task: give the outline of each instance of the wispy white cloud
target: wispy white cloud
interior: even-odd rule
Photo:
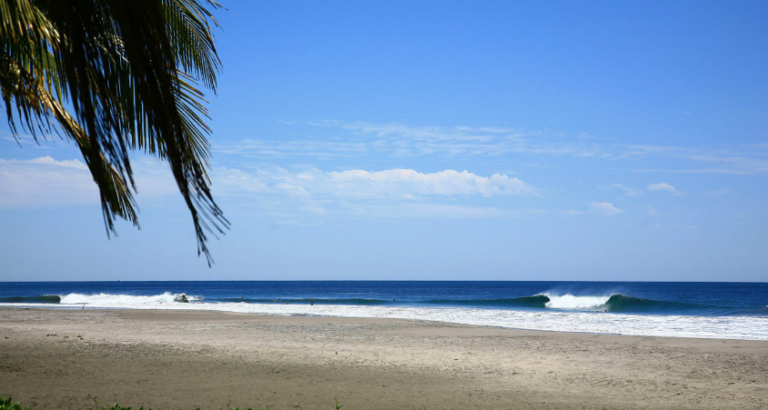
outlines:
[[[49,156],[45,156],[29,160],[7,159],[0,159],[0,164],[28,164],[49,165],[84,170],[88,169],[86,164],[77,159],[58,161]]]
[[[680,192],[674,187],[664,182],[659,182],[661,183],[651,184],[647,187],[649,192],[667,192],[674,195],[680,195]]]
[[[353,170],[328,172],[315,169],[311,169],[299,172],[290,172],[280,168],[247,172],[242,170],[222,168],[217,170],[214,180],[214,186],[219,187],[223,194],[262,193],[280,193],[295,196],[316,197],[398,199],[411,199],[419,197],[441,196],[445,197],[464,196],[473,196],[488,197],[502,195],[536,195],[537,191],[533,186],[519,179],[502,174],[494,174],[490,176],[482,176],[466,171],[446,170],[433,173],[423,173],[410,169],[395,169],[379,171]]]
[[[569,155],[583,157],[597,155],[597,152],[579,138],[570,138],[574,143],[559,141],[547,142],[552,138],[569,140],[564,135],[545,131],[532,131],[511,128],[458,126],[452,127],[428,126],[418,127],[395,123],[379,124],[363,122],[322,121],[303,124],[328,133],[323,138],[311,137],[289,140],[248,139],[235,143],[213,145],[214,152],[268,158],[295,156],[308,156],[324,158],[346,157],[363,153],[394,155],[400,157],[407,157],[427,155],[462,156],[488,155],[495,156],[511,153],[523,153],[557,155]]]
[[[616,207],[612,204],[607,202],[592,202],[587,204],[587,210],[568,210],[564,212],[565,214],[576,215],[590,214],[603,215],[618,215],[624,211]]]
[[[509,153],[523,153],[557,155],[569,155],[583,157],[593,156],[599,154],[589,144],[549,131],[535,131],[511,128],[454,126],[455,127],[429,126],[413,126],[395,123],[379,124],[364,122],[323,121],[310,123],[312,126],[343,130],[360,137],[364,137],[369,141],[373,139],[378,149],[389,150],[396,155],[411,156],[436,154],[453,156],[472,155],[487,155],[496,156]]]
[[[66,161],[57,161],[47,156],[30,160],[0,159],[0,207],[9,208],[47,207],[52,205],[95,204],[99,201],[97,189],[85,165],[76,160]]]
[[[539,210],[511,210],[490,206],[483,201],[493,197],[538,196],[536,188],[522,180],[502,174],[483,176],[467,171],[447,170],[431,173],[425,173],[410,169],[325,171],[314,168],[292,171],[277,167],[252,170],[215,168],[212,174],[214,194],[225,202],[238,202],[250,207],[257,207],[260,212],[283,218],[312,215],[324,217],[345,216],[387,218],[401,217],[406,218],[436,217],[469,218],[510,217],[543,212]]]
[[[370,172],[362,170],[354,170],[328,173],[331,183],[344,191],[366,196],[377,196],[381,195],[410,197],[416,195],[437,195],[446,196],[479,195],[485,197],[497,195],[524,195],[536,193],[534,188],[528,184],[517,178],[511,178],[506,175],[494,174],[489,177],[481,176],[465,171],[447,170],[434,173],[422,173],[409,169],[394,169],[375,172]]]
[[[245,139],[233,144],[215,144],[212,149],[215,154],[231,154],[249,157],[274,158],[307,157],[326,159],[348,157],[371,151],[371,146],[365,142],[359,141],[340,141],[331,138],[315,140],[280,140],[276,141],[252,139]]]
[[[589,209],[592,213],[604,215],[616,215],[622,213],[623,211],[612,204],[607,202],[593,202],[588,204]]]
[[[324,216],[344,214],[353,216],[390,217],[437,217],[482,218],[518,215],[521,211],[508,211],[477,202],[489,197],[537,195],[537,190],[531,185],[519,179],[504,174],[480,175],[468,171],[446,170],[429,174],[410,169],[323,171],[315,168],[296,171],[290,171],[277,167],[255,170],[214,167],[211,173],[214,194],[220,201],[234,205],[239,203],[292,221],[297,216]],[[0,208],[22,208],[85,204],[99,204],[98,191],[86,166],[80,160],[58,160],[48,156],[28,160],[0,159]],[[136,199],[143,204],[166,195],[178,195],[174,180],[166,165],[151,158],[140,158],[134,161],[134,173],[139,194]]]
[[[67,151],[73,150],[72,144],[66,139],[59,138],[58,136],[48,134],[44,135],[38,134],[38,138],[36,138],[30,134],[22,132],[15,135],[9,132],[4,132],[0,129],[0,142],[5,141],[12,143],[12,146],[27,150],[26,149],[45,152],[54,152],[58,150]]]
[[[610,143],[583,132],[571,134],[560,133],[547,130],[528,130],[505,127],[433,126],[414,126],[405,124],[333,121],[321,121],[286,125],[294,127],[310,127],[307,136],[290,140],[248,139],[236,143],[216,144],[212,147],[215,153],[267,158],[307,157],[323,159],[358,156],[367,154],[386,155],[400,157],[435,156],[453,157],[519,155],[588,158],[616,161],[632,161],[635,172],[658,173],[696,173],[751,174],[768,172],[768,146],[734,146],[727,149],[709,149],[689,147]],[[649,158],[667,158],[669,165],[663,168],[643,168],[640,161]]]
[[[44,156],[28,160],[8,159],[0,159],[0,207],[9,208],[33,208],[82,204],[99,204],[98,190],[86,165],[79,160],[57,160],[49,156]],[[168,168],[158,161],[146,158],[141,158],[133,162],[134,173],[137,189],[141,195],[139,199],[147,199],[179,192]]]
[[[447,218],[452,219],[456,218],[465,219],[476,219],[497,218],[518,216],[519,212],[513,212],[493,207],[477,206],[465,206],[455,205],[420,203],[388,204],[374,204],[344,203],[342,207],[344,214],[361,217],[386,218],[410,218],[443,219]]]
[[[650,157],[665,157],[685,160],[692,164],[705,164],[705,166],[692,166],[685,163],[677,164],[678,168],[666,168],[636,169],[635,172],[648,173],[671,173],[747,175],[768,172],[768,147],[753,145],[733,147],[729,149],[716,149],[710,150],[695,148],[668,146],[654,146],[630,145],[619,158],[636,159],[642,159]]]
[[[727,195],[731,193],[731,190],[727,188],[724,188],[720,189],[708,192],[708,194],[714,196],[718,196]]]
[[[643,195],[643,192],[639,190],[630,188],[625,186],[621,184],[615,183],[617,184],[613,184],[606,187],[601,187],[599,188],[610,189],[619,189],[623,191],[626,196],[631,197],[638,197]]]

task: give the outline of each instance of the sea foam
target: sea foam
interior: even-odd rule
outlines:
[[[585,309],[595,309],[603,306],[607,303],[611,296],[612,295],[604,296],[576,296],[568,294],[562,295],[556,295],[544,294],[549,298],[549,302],[544,305],[548,308],[561,309],[572,309],[576,310]]]
[[[142,309],[150,305],[154,309],[161,309],[178,304],[177,299],[183,295],[166,292],[160,295],[144,296],[139,296],[115,294],[108,294],[104,293],[89,295],[74,293],[61,296],[60,305],[84,305],[90,307]],[[196,302],[203,301],[201,297],[187,295],[189,302]]]

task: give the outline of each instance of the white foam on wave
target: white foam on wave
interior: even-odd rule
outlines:
[[[269,304],[236,302],[230,303],[181,303],[173,301],[180,295],[167,292],[161,295],[140,296],[101,294],[93,295],[71,294],[62,296],[61,304],[0,304],[0,306],[31,307],[78,307],[83,304],[89,307],[138,309],[209,310],[268,315],[307,315],[349,317],[409,319],[509,328],[550,331],[651,336],[761,340],[768,340],[768,317],[727,316],[723,317],[685,316],[635,315],[596,312],[508,310],[442,307],[438,308],[343,305]],[[583,306],[588,302],[580,301]]]
[[[85,305],[91,307],[118,308],[131,308],[140,309],[146,306],[160,306],[178,304],[177,300],[183,294],[175,294],[168,292],[159,295],[143,296],[139,296],[116,294],[109,294],[103,293],[90,295],[73,293],[61,296],[60,305]],[[190,302],[198,302],[203,300],[203,298],[189,295],[186,296]]]
[[[609,300],[610,296],[575,296],[570,294],[560,295],[543,294],[551,300],[544,305],[548,308],[581,310],[584,309],[595,309],[604,305]]]

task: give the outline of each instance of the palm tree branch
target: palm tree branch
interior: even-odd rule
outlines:
[[[219,25],[199,0],[4,0],[0,4],[0,35],[0,81],[9,121],[13,125],[10,104],[14,103],[23,123],[30,128],[36,126],[43,132],[50,131],[52,119],[70,139],[76,140],[102,194],[102,204],[108,231],[113,231],[112,216],[118,216],[136,222],[131,188],[136,191],[128,150],[141,150],[168,161],[179,189],[191,213],[196,232],[199,253],[204,253],[211,264],[206,233],[221,233],[230,225],[212,198],[208,173],[209,146],[206,137],[211,131],[204,121],[208,117],[202,92],[195,87],[197,79],[214,91],[221,64],[214,46],[211,24]],[[23,95],[13,89],[18,79],[6,59],[25,70],[26,75],[40,80],[35,85],[40,89],[25,88]],[[214,0],[206,0],[211,8],[221,7]],[[61,107],[71,103],[73,116]]]

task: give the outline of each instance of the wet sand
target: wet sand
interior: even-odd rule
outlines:
[[[35,409],[91,409],[115,404],[166,409],[222,408],[335,409],[335,399],[346,409],[700,409],[768,409],[768,341],[754,341],[642,337],[523,331],[404,320],[313,317],[285,317],[185,311],[0,309],[0,395],[10,396]]]

